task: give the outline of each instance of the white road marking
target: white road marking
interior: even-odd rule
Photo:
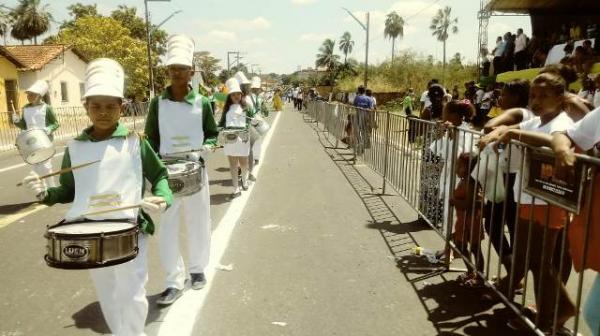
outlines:
[[[247,192],[243,192],[241,196],[233,200],[226,213],[215,230],[212,234],[210,255],[211,259],[205,273],[207,281],[207,285],[201,290],[189,290],[171,306],[160,327],[158,334],[159,336],[186,335],[191,335],[198,315],[212,286],[216,267],[221,264],[222,257],[228,245],[234,229],[237,224],[254,188],[254,184],[252,184]],[[282,112],[279,112],[275,118],[270,131],[265,138],[263,144],[263,151],[266,153],[272,137]],[[257,176],[264,163],[264,158],[256,169]]]
[[[30,165],[29,164],[24,162],[25,163],[18,164],[0,169],[0,173],[19,168],[26,166]],[[64,150],[63,152],[56,154],[55,155],[53,158],[55,157],[59,157],[64,155]]]
[[[31,208],[24,210],[14,214],[8,215],[0,219],[0,229],[1,229],[19,220],[36,212],[44,209],[48,207],[47,206],[42,204],[38,204],[36,205],[35,205]]]

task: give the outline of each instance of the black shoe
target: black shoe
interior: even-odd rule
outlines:
[[[170,287],[161,293],[160,298],[156,301],[158,306],[168,306],[172,304],[182,295],[183,291],[173,287]]]
[[[192,289],[197,290],[204,288],[206,284],[206,279],[204,273],[192,273],[190,274],[191,278],[191,285]]]

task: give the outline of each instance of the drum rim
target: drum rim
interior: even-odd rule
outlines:
[[[84,238],[82,237],[98,238],[100,234],[108,235],[112,237],[127,234],[133,231],[139,233],[140,230],[139,223],[128,220],[77,220],[79,221],[68,222],[62,221],[57,224],[50,226],[48,226],[44,235],[45,238],[49,239],[53,237],[63,237],[61,236]],[[49,230],[57,227],[70,225],[73,224],[98,223],[102,223],[105,222],[110,222],[127,223],[133,225],[129,228],[123,229],[115,231],[106,232],[84,233],[64,233],[50,232]]]

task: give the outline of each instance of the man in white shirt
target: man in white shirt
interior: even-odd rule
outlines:
[[[519,28],[517,31],[517,36],[515,40],[515,61],[517,70],[522,70],[527,68],[527,45],[528,37],[523,33],[523,29]]]

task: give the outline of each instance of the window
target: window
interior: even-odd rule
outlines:
[[[68,97],[67,82],[60,82],[61,88],[61,98],[62,102],[67,102],[69,101]]]
[[[81,99],[82,101],[85,93],[85,84],[83,83],[79,83],[79,86],[80,96]]]

